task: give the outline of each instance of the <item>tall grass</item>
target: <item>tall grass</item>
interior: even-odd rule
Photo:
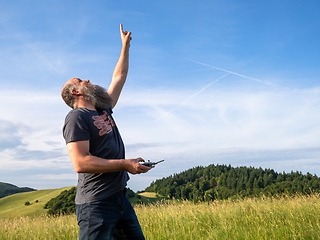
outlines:
[[[319,239],[320,233],[320,198],[319,194],[313,194],[309,196],[283,196],[279,198],[261,198],[227,201],[215,201],[211,203],[201,203],[195,204],[188,201],[170,201],[149,205],[136,205],[135,209],[146,238],[151,240],[198,239],[253,239],[257,240],[264,239]],[[51,217],[44,216],[38,217],[28,217],[8,219],[0,219],[0,239],[4,239],[8,240],[15,239],[77,239],[78,231],[76,219],[74,215],[69,216]]]
[[[178,203],[168,202],[165,204],[158,204],[151,206],[140,206],[136,207],[136,211],[146,236],[149,239],[155,240],[170,239],[194,239],[253,239],[257,240],[264,239],[320,239],[320,220],[319,216],[320,210],[319,194],[314,194],[311,196],[301,196],[297,195],[292,197],[284,196],[280,198],[260,198],[231,201],[217,201],[210,203],[202,203],[196,204],[186,201]]]
[[[0,239],[3,240],[65,240],[63,239],[69,240],[78,238],[78,228],[76,219],[75,215],[68,215],[56,217],[49,217],[46,215],[42,215],[37,217],[24,217],[9,219],[0,219]]]

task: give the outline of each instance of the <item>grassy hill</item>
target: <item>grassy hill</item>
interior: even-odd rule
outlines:
[[[133,205],[138,204],[142,204],[140,203],[146,204],[153,203],[161,201],[165,197],[159,196],[153,192],[142,192],[144,193],[139,193],[138,192],[137,197],[131,198],[129,198],[130,201]]]
[[[0,199],[0,218],[8,218],[24,216],[36,216],[47,213],[45,208],[44,210],[44,205],[51,199],[59,195],[62,191],[70,189],[72,187],[63,187],[65,188],[56,189],[36,190],[38,191],[27,192],[14,194]],[[27,206],[24,204],[28,201],[31,205]]]
[[[9,218],[29,216],[30,217],[46,214],[48,210],[43,208],[46,203],[53,198],[57,197],[62,191],[71,189],[73,187],[63,187],[65,188],[53,189],[40,190],[29,192],[19,193],[8,196],[0,199],[0,219]],[[158,197],[155,193],[151,193],[146,192],[138,194],[138,197],[131,198],[129,199],[132,204],[142,203],[146,204],[160,201],[164,197]],[[27,201],[31,204],[27,206],[25,204]]]

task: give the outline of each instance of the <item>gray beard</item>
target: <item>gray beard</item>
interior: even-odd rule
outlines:
[[[104,88],[98,85],[91,85],[93,86],[84,87],[83,91],[85,100],[90,101],[95,107],[97,111],[100,111],[107,108],[111,108],[113,103],[113,101],[109,94],[108,94]]]

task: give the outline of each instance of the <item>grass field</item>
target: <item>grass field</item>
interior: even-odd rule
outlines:
[[[256,240],[265,239],[319,239],[320,233],[320,220],[319,216],[320,208],[320,194],[314,194],[310,196],[303,196],[297,195],[291,197],[285,196],[278,198],[260,198],[231,201],[215,201],[211,203],[201,203],[197,204],[187,201],[164,201],[147,205],[136,205],[135,209],[147,240],[160,240],[169,239],[173,240],[188,239],[252,239]],[[8,218],[4,219],[0,219],[0,239],[77,239],[78,229],[75,216],[74,215],[54,217],[43,216]],[[144,197],[148,196],[148,193],[144,193]]]
[[[173,202],[165,204],[159,204],[152,206],[137,206],[136,211],[139,217],[141,224],[148,239],[230,239],[252,239],[256,240],[265,239],[320,239],[320,220],[319,216],[320,208],[319,195],[313,195],[308,197],[302,196],[275,198],[270,198],[248,199],[233,201],[216,201],[209,204],[205,203],[196,204],[187,201],[181,202]]]

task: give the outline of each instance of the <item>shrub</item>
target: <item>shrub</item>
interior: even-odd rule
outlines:
[[[73,187],[69,190],[65,190],[60,193],[57,197],[53,198],[45,204],[44,208],[48,210],[47,214],[51,215],[70,214],[75,213],[75,203],[76,187]]]

